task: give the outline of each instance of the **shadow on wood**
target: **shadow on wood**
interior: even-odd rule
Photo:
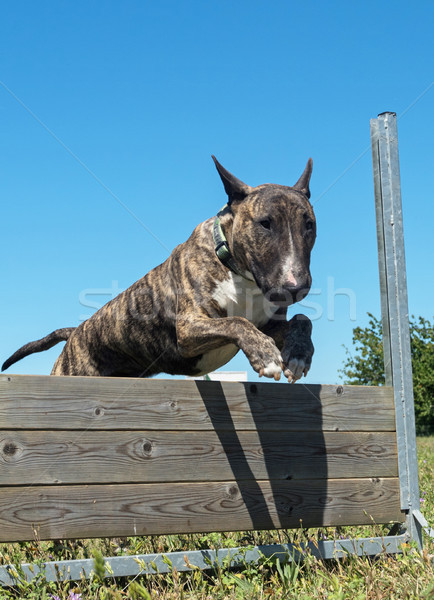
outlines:
[[[261,394],[264,384],[245,384],[246,400],[254,426],[254,445],[246,445],[245,440],[247,432],[235,426],[222,383],[213,382],[214,389],[211,399],[209,382],[198,382],[197,386],[234,477],[234,483],[228,484],[227,499],[226,503],[229,509],[228,522],[237,523],[237,514],[246,509],[251,524],[244,529],[273,529],[300,526],[305,515],[309,515],[307,521],[323,522],[322,514],[327,498],[327,460],[324,436],[322,432],[322,412],[321,403],[317,394],[321,386],[310,386],[311,399],[308,404],[310,445],[305,434],[300,437],[300,432],[292,432],[295,413],[289,385],[273,386],[276,394],[271,398]],[[215,396],[222,398],[216,414]],[[256,465],[259,461],[263,464],[259,478]],[[270,415],[270,405],[276,410],[276,415]],[[316,478],[315,485],[304,478]],[[308,445],[310,450],[310,457],[306,451]],[[310,505],[305,503],[310,497]]]

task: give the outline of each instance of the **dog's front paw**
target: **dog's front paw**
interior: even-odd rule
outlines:
[[[258,372],[260,377],[263,376],[273,378],[277,381],[279,381],[281,376],[282,366],[282,362],[280,359],[279,363],[273,361],[268,363],[264,368],[260,368]]]
[[[282,352],[283,372],[288,381],[293,383],[302,377],[302,375],[306,376],[311,366],[312,358],[314,351],[314,347],[311,340],[311,328],[310,321],[304,317],[304,319],[299,319],[293,322],[294,326],[290,333],[285,340],[284,346]]]
[[[302,358],[293,358],[286,363],[284,362],[284,368],[283,373],[290,383],[293,383],[302,377],[302,375],[306,376],[309,370],[311,365],[311,361],[307,361]]]
[[[261,376],[273,378],[277,381],[280,379],[282,370],[282,357],[272,338],[265,336],[261,336],[261,339],[244,351],[253,369]]]

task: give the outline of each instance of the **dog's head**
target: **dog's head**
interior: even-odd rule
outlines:
[[[314,212],[309,201],[310,195],[309,184],[312,171],[312,159],[308,160],[305,170],[297,182],[293,187],[271,184],[266,184],[255,187],[248,186],[229,172],[213,157],[228,196],[228,204],[222,214],[221,223],[229,244],[230,249],[239,268],[251,275],[262,292],[273,303],[283,306],[287,306],[304,298],[309,291],[312,281],[310,273],[310,256],[316,237],[316,224]]]

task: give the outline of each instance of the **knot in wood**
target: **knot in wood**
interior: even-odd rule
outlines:
[[[227,489],[227,496],[232,499],[234,499],[238,494],[238,487],[235,485],[230,485]]]
[[[13,462],[19,458],[22,453],[22,448],[15,441],[8,439],[10,440],[4,440],[0,448],[1,456],[5,462]]]
[[[17,451],[18,449],[16,445],[12,442],[7,442],[3,447],[3,449],[2,450],[5,455],[9,457],[14,455]]]
[[[343,391],[343,386],[338,386],[336,390],[336,393],[339,397],[340,396],[342,395],[344,390]]]
[[[152,442],[148,440],[143,443],[143,451],[145,455],[148,455],[152,453]]]
[[[96,407],[94,413],[96,417],[99,417],[104,415],[104,411],[103,407]]]
[[[332,503],[333,502],[333,498],[330,496],[323,496],[318,499],[319,504],[323,506],[325,506]]]

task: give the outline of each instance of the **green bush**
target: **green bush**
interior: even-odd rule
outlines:
[[[434,329],[432,323],[420,316],[416,320],[413,315],[409,323],[410,329],[412,363],[416,426],[416,430],[419,435],[426,435],[434,433],[434,412],[433,408],[434,388]],[[353,342],[355,349],[355,353],[353,357],[347,347],[347,358],[340,372],[345,378],[345,383],[353,385],[384,385],[385,380],[384,371],[382,333],[382,326],[380,321],[369,312],[369,324],[366,328],[356,327],[353,331]]]

